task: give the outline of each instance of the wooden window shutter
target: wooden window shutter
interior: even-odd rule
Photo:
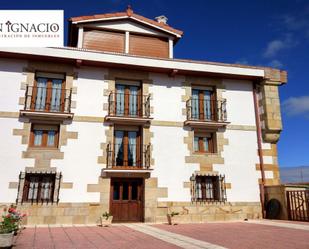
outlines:
[[[125,36],[124,33],[107,31],[99,30],[88,30],[84,31],[83,44],[83,48],[94,50],[110,52],[115,52],[124,53]]]
[[[167,39],[163,38],[147,36],[145,36],[130,34],[129,51],[130,54],[154,57],[168,58],[169,56],[169,47]]]

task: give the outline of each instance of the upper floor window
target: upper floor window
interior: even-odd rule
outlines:
[[[191,192],[193,201],[226,201],[226,197],[225,184],[224,176],[220,175],[221,176],[213,175],[197,175],[191,177],[192,187]]]
[[[195,133],[194,138],[194,150],[195,152],[210,153],[214,153],[215,151],[215,143],[214,139],[215,135],[214,133]]]
[[[26,173],[24,185],[23,189],[23,193],[22,202],[53,202],[55,186],[56,174],[50,174],[30,173]]]
[[[215,93],[214,91],[209,89],[205,90],[197,89],[193,89],[192,92],[192,104],[191,102],[192,119],[205,120],[216,120],[216,113],[215,108],[216,104],[215,99]]]
[[[114,157],[115,165],[113,166],[140,166],[141,162],[141,152],[140,135],[139,131],[132,131],[116,130],[115,133],[114,142],[115,140],[114,147]]]
[[[54,148],[58,147],[59,135],[59,126],[55,125],[34,124],[32,124],[30,139],[30,146],[33,147],[41,147]]]
[[[63,74],[41,73],[36,73],[36,76],[32,91],[31,109],[37,111],[63,112],[65,107],[65,77]]]
[[[136,85],[131,85],[117,84],[116,87],[116,115],[123,116],[140,116],[141,114],[142,105],[141,100],[141,90],[140,86]]]
[[[141,82],[137,81],[127,80],[117,80],[115,88],[115,91],[111,92],[109,96],[108,103],[109,104],[108,111],[108,117],[111,118],[115,117],[120,118],[124,117],[137,118],[150,118],[150,95],[142,95],[142,87]]]

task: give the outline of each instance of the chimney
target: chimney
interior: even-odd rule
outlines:
[[[168,24],[167,23],[168,18],[166,16],[162,15],[154,18],[157,20],[158,23]]]

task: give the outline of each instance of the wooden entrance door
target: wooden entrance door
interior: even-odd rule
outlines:
[[[143,222],[143,208],[144,196],[143,179],[135,178],[113,178],[111,181],[111,200],[110,211],[113,216],[113,221],[120,222],[128,222],[126,221],[135,222]]]

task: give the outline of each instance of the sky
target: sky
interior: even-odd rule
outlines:
[[[309,165],[309,46],[309,1],[305,0],[236,0],[232,1],[228,0],[193,0],[187,1],[179,0],[66,0],[44,1],[40,0],[0,0],[0,9],[63,9],[65,16],[65,33],[68,29],[66,20],[70,17],[120,11],[124,11],[129,3],[132,7],[134,12],[149,18],[153,18],[160,15],[168,16],[168,24],[173,27],[184,31],[184,36],[175,47],[174,58],[180,58],[244,64],[263,66],[270,66],[283,69],[288,71],[288,83],[280,87],[280,93],[283,128],[278,146],[279,151],[279,167],[292,167]]]

